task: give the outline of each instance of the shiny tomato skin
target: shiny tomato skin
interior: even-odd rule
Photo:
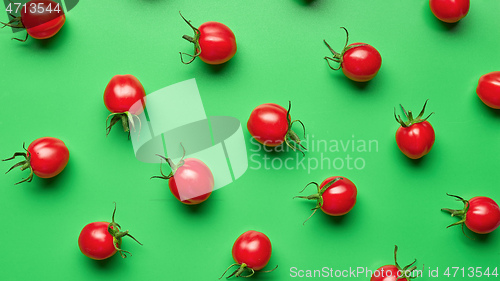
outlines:
[[[429,153],[434,143],[435,139],[435,133],[433,128],[428,121],[418,122],[407,127],[400,126],[396,133],[396,141],[399,148],[406,156],[412,159],[416,159],[420,158]]]
[[[54,11],[54,8],[59,4],[50,0],[32,0],[26,3],[26,8],[21,8],[21,20],[29,35],[36,39],[46,39],[52,37],[61,29],[65,22],[66,17],[65,16],[62,5],[59,5],[59,11]],[[32,12],[31,4],[36,5],[36,12]],[[39,7],[43,7],[43,11],[39,14]],[[48,8],[50,3],[50,11]]]
[[[346,51],[343,56],[343,60],[341,66],[342,70],[346,77],[354,81],[361,82],[365,82],[370,80],[374,78],[378,72],[381,67],[382,59],[380,53],[372,46],[367,44],[367,45],[352,48]],[[354,43],[348,46],[363,44],[366,43]]]
[[[126,75],[114,75],[105,89],[104,96],[103,95],[105,107],[112,113],[120,113],[129,112],[135,115],[142,113],[145,107],[145,98],[146,96],[144,88],[140,81],[133,75],[128,74]],[[142,104],[133,105],[140,100],[143,100]]]
[[[200,33],[199,42],[201,50],[200,59],[206,63],[215,65],[224,63],[231,59],[235,54],[237,50],[236,42],[234,33],[232,32],[230,28],[223,24],[218,22],[211,21],[203,23],[199,28]]]
[[[264,234],[260,232],[251,230],[252,231],[247,231],[238,237],[236,241],[234,242],[232,250],[232,254],[233,258],[236,263],[241,264],[245,263],[248,268],[252,268],[254,270],[260,270],[265,267],[268,263],[271,257],[272,249],[271,243],[268,237]]]
[[[42,137],[32,142],[28,147],[27,154],[30,158],[30,165],[34,174],[41,178],[51,178],[57,175],[64,170],[69,160],[69,151],[64,142],[59,139],[51,137]]]
[[[281,106],[273,103],[266,103],[256,107],[252,112],[247,123],[247,127],[253,138],[262,144],[271,147],[275,147],[280,145],[283,143],[289,129],[289,126],[287,118],[287,110]]]
[[[369,281],[405,281],[408,280],[404,277],[398,278],[398,274],[402,276],[402,273],[400,273],[398,268],[394,265],[386,265],[377,269],[378,273],[378,277],[377,275],[376,277],[374,273]]]
[[[109,222],[94,222],[86,225],[82,230],[79,236],[78,242],[81,252],[86,256],[93,259],[97,260],[101,260],[106,259],[114,255],[117,251],[113,244],[113,236],[109,233],[108,228]]]
[[[470,7],[470,0],[429,0],[429,5],[432,12],[439,20],[449,23],[453,23],[457,22],[463,18],[467,15]]]
[[[483,102],[483,103],[492,108],[496,109],[500,109],[500,71],[496,71],[484,75],[480,77],[476,91],[477,95]]]
[[[323,200],[323,204],[320,209],[325,213],[332,216],[341,216],[347,214],[354,206],[356,202],[357,194],[357,189],[355,185],[347,178],[343,177],[343,179],[339,180],[330,186],[322,195]],[[320,185],[320,189],[328,183],[337,178],[341,178],[338,176],[326,178]]]
[[[169,179],[169,187],[172,193],[176,198],[176,199],[185,204],[190,205],[200,204],[209,198],[214,187],[214,178],[212,172],[206,164],[200,160],[193,158],[188,158],[184,160],[184,164],[177,169],[173,177]]]
[[[479,196],[473,198],[468,201],[469,207],[466,216],[465,225],[472,231],[476,233],[483,234],[489,233],[493,231],[500,226],[500,209],[498,205],[495,201],[487,197]]]

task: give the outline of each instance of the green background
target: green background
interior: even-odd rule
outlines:
[[[500,230],[485,236],[470,235],[476,240],[468,240],[458,228],[446,229],[455,219],[440,211],[441,207],[461,208],[461,204],[446,196],[446,191],[468,198],[482,194],[499,201],[498,169],[500,113],[486,107],[476,96],[475,89],[480,75],[500,69],[498,0],[474,0],[467,17],[456,25],[443,24],[431,14],[427,1],[319,0],[243,1],[110,0],[106,1],[83,1],[68,13],[65,25],[54,38],[43,41],[29,39],[25,44],[10,40],[13,34],[7,28],[0,31],[0,49],[2,53],[0,141],[1,157],[7,158],[35,139],[44,136],[59,137],[70,149],[70,162],[62,174],[50,180],[35,179],[30,184],[12,185],[29,174],[16,170],[0,177],[0,272],[2,280],[49,279],[54,280],[141,280],[152,278],[163,280],[216,280],[232,261],[231,248],[234,241],[244,231],[253,229],[266,233],[274,245],[269,267],[280,265],[276,272],[254,276],[261,280],[289,280],[291,267],[306,269],[365,267],[372,270],[391,262],[394,245],[400,246],[399,261],[402,266],[417,258],[419,267],[439,267],[441,274],[446,267],[500,267]],[[260,103],[273,102],[286,106],[289,99],[293,102],[292,117],[306,123],[308,134],[318,140],[378,140],[378,152],[308,152],[305,158],[331,157],[362,157],[366,162],[364,169],[282,169],[275,170],[255,169],[256,163],[250,162],[248,171],[237,181],[213,193],[209,200],[196,207],[181,205],[170,193],[166,181],[148,179],[159,172],[159,165],[142,163],[135,159],[130,141],[117,126],[106,139],[104,125],[108,112],[101,101],[104,88],[113,75],[129,73],[138,77],[148,93],[187,79],[196,78],[207,115],[234,116],[242,122],[248,150],[254,149],[245,125],[251,110]],[[226,23],[236,35],[238,50],[233,60],[220,67],[209,66],[198,60],[186,66],[179,61],[179,51],[191,51],[193,47],[180,36],[193,33],[178,15],[179,10],[196,25],[212,20]],[[291,199],[310,181],[320,181],[332,175],[348,176],[358,187],[358,202],[349,214],[341,218],[333,218],[319,212],[302,226],[315,203]],[[130,239],[124,239],[123,248],[134,254],[124,260],[117,255],[99,263],[80,254],[77,243],[79,232],[88,222],[110,220],[114,200],[118,205],[116,220],[143,243],[142,247]],[[350,30],[351,42],[366,42],[377,48],[383,59],[382,67],[375,79],[365,84],[352,83],[339,71],[330,70],[323,58],[330,53],[321,40],[326,39],[337,51],[344,45],[345,35],[340,25]],[[429,120],[436,130],[436,141],[431,153],[418,161],[409,160],[397,148],[394,137],[397,126],[392,109],[400,103],[417,113],[428,97],[428,112],[436,112]],[[301,158],[300,153],[269,153],[270,158]],[[5,172],[13,163],[0,163]]]

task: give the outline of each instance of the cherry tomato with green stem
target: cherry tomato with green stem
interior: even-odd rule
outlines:
[[[41,178],[51,178],[56,176],[64,170],[69,160],[69,151],[64,142],[59,139],[51,137],[42,137],[32,142],[26,150],[24,143],[23,146],[24,152],[17,152],[10,158],[1,161],[8,161],[20,156],[24,157],[26,159],[17,163],[9,169],[6,173],[19,166],[22,171],[29,169],[31,174],[26,178],[16,184],[16,185],[23,182],[31,182],[34,176],[35,175]]]
[[[290,115],[291,107],[291,103],[290,101],[288,110],[277,104],[272,103],[268,103],[257,106],[251,113],[247,123],[248,130],[252,137],[258,142],[269,147],[275,147],[285,143],[294,150],[298,150],[303,153],[302,149],[307,150],[301,143],[301,139],[292,129],[293,124],[297,122],[302,125],[304,132],[304,139],[305,137],[305,127],[301,120],[292,120]]]
[[[462,219],[448,226],[449,227],[457,225],[461,225],[463,233],[467,236],[464,231],[464,225],[473,232],[480,234],[484,234],[491,233],[500,226],[500,209],[497,203],[491,198],[483,196],[476,196],[469,200],[466,200],[459,196],[447,194],[449,196],[456,198],[464,204],[464,209],[458,210],[444,208],[440,210],[450,213],[452,217],[458,217]]]
[[[469,11],[470,5],[470,0],[429,0],[429,5],[432,12],[438,19],[444,22],[449,23],[455,23],[459,21],[467,15]]]
[[[232,254],[235,263],[228,267],[224,273],[219,279],[220,279],[225,275],[228,270],[235,266],[239,267],[234,272],[227,277],[228,278],[233,276],[238,277],[250,277],[254,275],[256,271],[265,272],[270,272],[275,270],[278,266],[271,270],[265,271],[261,271],[268,263],[271,257],[272,251],[272,247],[270,239],[263,233],[256,231],[250,230],[239,236],[233,245]],[[250,272],[246,275],[241,275],[246,271]]]
[[[28,35],[36,39],[45,39],[50,38],[57,34],[64,24],[66,19],[63,9],[59,3],[49,0],[32,0],[20,7],[21,15],[20,17],[16,17],[11,14],[8,15],[12,18],[8,23],[3,23],[3,27],[7,26],[15,28],[23,28],[27,30],[26,39],[11,38],[14,40],[24,42],[28,39]],[[17,6],[11,6],[10,5],[12,11]]]
[[[417,277],[414,273],[418,275],[418,271],[414,271],[417,267],[413,265],[416,263],[416,259],[410,264],[402,268],[399,265],[397,261],[397,251],[399,247],[395,246],[394,254],[394,258],[395,264],[393,265],[386,265],[381,267],[374,271],[371,277],[370,281],[409,281]]]
[[[127,254],[131,255],[131,253],[121,249],[122,239],[123,237],[128,236],[141,245],[143,245],[131,235],[130,235],[128,230],[124,231],[120,230],[120,225],[116,223],[114,219],[116,210],[116,202],[112,217],[112,222],[93,222],[86,225],[81,232],[78,239],[79,248],[84,255],[95,260],[101,260],[109,258],[117,252],[124,258],[126,258]]]
[[[349,36],[347,29],[343,27],[340,27],[345,30],[347,37],[345,45],[341,53],[336,52],[325,40],[323,40],[326,45],[333,55],[332,57],[325,56],[324,58],[327,62],[329,67],[334,70],[342,69],[345,76],[354,81],[359,82],[366,82],[373,79],[381,68],[382,60],[380,53],[371,45],[364,43],[358,43],[348,44]],[[338,67],[333,67],[329,62],[332,61],[338,63]]]
[[[144,111],[146,104],[146,96],[144,88],[140,81],[133,75],[128,74],[126,75],[115,75],[106,86],[103,97],[106,108],[111,112],[106,119],[106,136],[110,133],[112,126],[121,121],[124,131],[129,132],[130,128],[135,129],[135,125],[134,118],[138,120],[140,126],[140,118],[137,116]],[[108,119],[111,118],[109,126],[108,125]]]
[[[311,210],[314,212],[304,222],[304,224],[313,216],[318,209],[320,209],[326,214],[333,216],[341,216],[346,214],[352,210],[356,203],[357,195],[357,189],[353,182],[344,177],[334,176],[326,179],[319,185],[315,182],[308,183],[301,192],[303,192],[311,183],[317,187],[317,193],[307,196],[296,196],[293,198],[300,198],[310,200],[317,200],[317,206]]]
[[[396,133],[396,143],[403,154],[412,159],[418,159],[429,153],[435,141],[435,133],[433,128],[427,120],[434,112],[428,115],[426,118],[422,119],[428,99],[424,105],[422,110],[418,116],[414,119],[411,111],[406,112],[402,105],[400,105],[408,120],[406,122],[402,120],[401,116],[396,115],[396,109],[394,109],[394,115],[396,120],[400,125]]]
[[[181,13],[181,16],[186,23],[193,29],[195,35],[193,37],[186,35],[183,36],[184,39],[194,44],[194,53],[193,55],[180,52],[181,58],[181,62],[185,64],[189,64],[195,60],[198,56],[205,63],[213,65],[223,64],[229,60],[235,55],[237,48],[235,36],[231,29],[222,23],[213,21],[203,23],[199,28],[194,27],[191,22],[185,19]],[[186,62],[183,59],[183,54],[192,58]]]
[[[496,72],[491,72],[484,75],[479,78],[477,89],[476,87],[476,92],[481,101],[485,104],[491,108],[496,109],[500,109],[500,71],[494,71]]]

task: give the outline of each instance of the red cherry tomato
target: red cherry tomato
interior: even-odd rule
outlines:
[[[257,271],[263,269],[268,263],[271,257],[272,249],[271,243],[268,237],[263,233],[251,230],[244,233],[237,238],[233,245],[232,252],[233,259],[236,263],[232,265],[224,272],[223,276],[232,266],[238,266],[238,269],[233,272],[228,278],[232,276],[240,277],[250,277]],[[241,275],[245,271],[249,271],[248,275]],[[273,271],[277,267],[272,270],[263,272]]]
[[[299,120],[292,121],[289,113],[291,108],[291,104],[290,102],[288,111],[281,106],[273,103],[266,103],[256,107],[252,112],[247,123],[247,127],[249,132],[256,141],[268,147],[275,147],[280,145],[284,142],[293,149],[306,149],[300,143],[301,141],[297,134],[292,129],[293,123],[298,122],[304,127],[303,123]],[[296,144],[292,145],[292,140]]]
[[[128,236],[130,237],[140,244],[137,240],[126,231],[121,231],[119,225],[114,221],[114,217],[116,210],[116,204],[114,210],[111,223],[107,222],[93,222],[86,225],[82,230],[79,236],[78,242],[81,252],[86,256],[93,259],[98,260],[106,259],[114,255],[118,251],[123,258],[128,257],[125,255],[131,253],[120,248],[123,236]]]
[[[454,210],[445,208],[441,210],[451,213],[452,216],[461,217],[461,220],[447,227],[457,225],[462,225],[462,231],[464,223],[471,231],[480,234],[486,234],[492,232],[500,226],[500,209],[497,203],[490,198],[482,196],[474,197],[467,201],[457,195],[447,195],[460,199],[464,204],[464,209],[460,210]]]
[[[25,152],[16,152],[13,157],[2,160],[5,161],[11,160],[18,156],[22,156],[26,159],[12,166],[7,172],[11,171],[14,167],[21,167],[21,170],[30,169],[30,175],[25,179],[15,184],[18,184],[26,181],[31,182],[34,174],[41,178],[50,178],[54,177],[64,170],[69,160],[69,152],[64,142],[59,139],[51,137],[43,137],[33,141]]]
[[[110,124],[107,128],[107,133],[108,135],[113,125],[121,121],[125,132],[130,131],[130,125],[134,128],[134,118],[138,118],[137,115],[141,114],[145,107],[145,102],[146,94],[143,86],[135,76],[129,74],[127,75],[115,75],[106,86],[103,97],[105,106],[111,113],[106,121],[106,125],[109,118],[112,117]]]
[[[395,113],[396,121],[401,124],[396,133],[396,143],[403,154],[412,159],[418,159],[429,153],[435,141],[435,133],[433,128],[427,120],[432,113],[424,119],[422,119],[427,101],[426,102],[422,110],[418,116],[414,119],[411,111],[406,112],[403,108],[408,121],[404,122],[398,114],[397,118]]]
[[[324,42],[333,54],[333,57],[324,57],[330,68],[335,70],[342,69],[345,76],[354,81],[359,82],[365,82],[374,78],[377,74],[381,67],[382,59],[379,52],[371,45],[364,43],[355,43],[348,45],[349,36],[347,31],[343,26],[342,28],[346,31],[347,37],[346,44],[342,52],[338,53],[332,49],[328,43],[324,40]],[[339,63],[339,67],[332,67],[329,62],[332,61]]]
[[[453,23],[457,22],[466,16],[468,13],[470,5],[470,0],[429,0],[430,9],[435,16],[441,21],[449,23]]]
[[[331,216],[341,216],[347,214],[355,206],[357,195],[357,188],[350,180],[344,177],[334,176],[326,179],[319,185],[315,182],[309,183],[306,187],[312,184],[316,185],[318,193],[307,196],[297,196],[293,198],[300,198],[317,201],[317,205],[311,215],[304,223],[311,218],[318,209],[320,209],[325,213]]]
[[[235,54],[237,50],[235,36],[231,29],[225,25],[221,23],[213,21],[203,23],[199,28],[195,28],[192,24],[181,15],[181,16],[195,32],[195,38],[185,35],[182,37],[195,45],[195,54],[192,55],[181,53],[181,60],[183,63],[188,64],[192,62],[198,56],[204,63],[215,65],[224,63],[231,59]],[[182,58],[182,55],[188,55],[192,59],[185,63]]]
[[[31,0],[20,8],[21,16],[12,18],[9,23],[3,24],[6,26],[22,28],[25,28],[27,32],[26,39],[22,40],[16,38],[12,38],[22,42],[26,41],[29,35],[36,39],[46,39],[54,36],[63,26],[66,18],[62,7],[56,2],[49,0]]]
[[[407,266],[403,268],[400,267],[397,261],[397,251],[399,247],[395,246],[394,257],[395,261],[395,265],[386,265],[379,268],[375,271],[372,274],[370,281],[409,281],[418,276],[413,272],[417,266],[412,266],[416,261]]]
[[[488,106],[495,109],[500,109],[500,71],[496,71],[484,75],[480,77],[476,91],[479,98]]]
[[[163,159],[171,166],[172,172],[168,175],[164,175],[160,168],[161,176],[155,176],[151,178],[160,178],[169,180],[169,188],[176,199],[185,204],[190,205],[200,204],[209,198],[214,187],[214,178],[212,173],[208,166],[205,163],[198,159],[192,158],[188,158],[180,161],[180,162],[177,166],[170,160],[172,159],[159,156]]]

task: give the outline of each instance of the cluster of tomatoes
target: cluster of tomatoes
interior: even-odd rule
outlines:
[[[140,81],[134,75],[115,75],[104,89],[104,104],[111,113],[106,120],[106,135],[116,123],[122,124],[124,131],[140,129],[139,115],[144,111],[146,104],[146,93]],[[280,105],[268,103],[257,106],[251,113],[247,125],[248,131],[256,141],[270,148],[285,144],[305,155],[306,148],[301,143],[301,137],[291,129],[294,123],[300,124],[305,132],[305,127],[301,120],[291,120],[291,101],[286,109]],[[199,159],[182,157],[179,163],[175,163],[169,158],[158,155],[170,165],[171,172],[165,176],[160,165],[161,176],[152,177],[166,180],[173,195],[181,202],[188,205],[200,204],[209,198],[214,188],[214,177],[209,167]],[[210,64],[222,64],[231,59],[237,51],[235,36],[229,27],[219,22],[206,22],[197,28],[181,15],[182,19],[194,30],[194,36],[184,35],[184,39],[194,44],[194,54],[180,53],[182,63],[189,64],[198,57],[204,62]],[[64,170],[69,160],[69,151],[63,141],[53,137],[44,137],[34,141],[22,152],[18,152],[4,161],[21,156],[25,159],[15,164],[8,171],[18,167],[22,170],[30,169],[30,175],[18,183],[31,181],[35,175],[41,178],[55,177]],[[347,37],[345,45],[340,54],[324,42],[333,55],[325,58],[329,67],[335,70],[342,69],[345,76],[354,81],[365,82],[374,78],[380,69],[382,61],[380,53],[371,45],[364,43],[348,43],[349,35],[344,27]],[[82,229],[78,241],[81,252],[92,259],[100,260],[109,258],[117,252],[124,258],[130,253],[121,249],[122,238],[127,236],[138,242],[128,231],[122,231],[120,225],[115,222],[116,203],[111,222],[91,222]],[[419,159],[430,152],[435,140],[435,132],[428,119],[432,113],[423,118],[427,100],[417,117],[402,107],[406,121],[394,112],[395,119],[400,125],[396,133],[396,143],[403,154],[412,159]],[[331,216],[342,216],[351,211],[356,203],[357,189],[353,182],[343,176],[327,177],[321,184],[314,182],[307,184],[316,186],[316,193],[306,196],[293,197],[317,201],[312,214],[304,223],[319,209]],[[237,267],[228,277],[234,276],[249,277],[266,266],[270,260],[272,248],[269,238],[261,232],[247,231],[237,238],[233,245],[232,254],[236,263],[230,266],[224,274],[232,267]],[[18,28],[26,28],[27,34],[25,40],[30,36],[36,39],[45,39],[54,36],[63,26],[66,18],[63,11],[52,9],[58,4],[50,0],[31,0],[26,5],[35,4],[39,10],[21,9],[21,17],[14,17],[3,25]],[[497,203],[490,198],[480,196],[467,200],[455,195],[449,195],[464,203],[462,210],[441,209],[462,219],[451,225],[464,225],[475,233],[484,234],[494,231],[500,224],[500,209]],[[429,0],[431,11],[439,19],[448,23],[454,23],[467,16],[470,0]],[[480,99],[489,107],[500,109],[500,72],[492,72],[481,77],[476,91]],[[396,260],[397,247],[394,252],[395,264],[383,266],[379,270],[385,271],[387,276],[373,276],[371,281],[408,280],[412,278],[411,273],[416,267],[412,264],[401,269]],[[332,66],[332,62],[338,63],[336,67]],[[186,56],[191,59],[185,61]]]

